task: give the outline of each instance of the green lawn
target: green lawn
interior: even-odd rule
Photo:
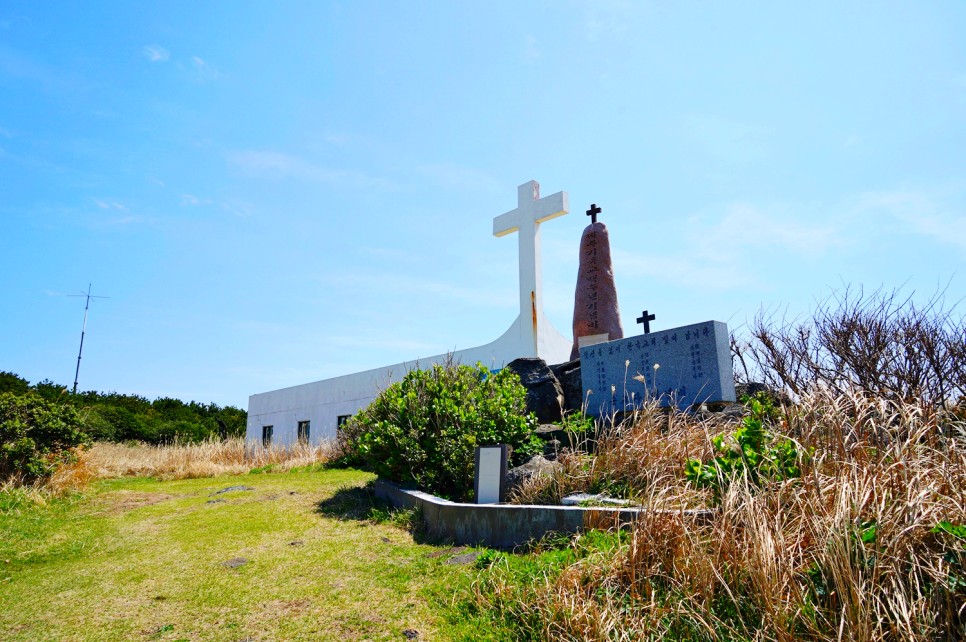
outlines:
[[[6,641],[77,640],[206,640],[230,642],[276,640],[405,640],[416,632],[419,640],[505,639],[509,636],[488,619],[473,619],[451,609],[452,596],[465,589],[477,572],[474,567],[449,564],[450,547],[415,542],[409,533],[386,522],[376,523],[363,518],[369,508],[363,488],[372,476],[352,470],[328,470],[317,472],[272,473],[164,482],[141,478],[99,482],[83,495],[56,501],[46,506],[0,504],[0,638]],[[254,488],[216,494],[220,489],[242,485]]]

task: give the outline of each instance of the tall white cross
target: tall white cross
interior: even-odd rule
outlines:
[[[569,213],[569,201],[567,193],[562,191],[540,199],[539,184],[535,181],[530,181],[518,187],[518,207],[493,219],[493,232],[496,237],[501,237],[518,231],[519,252],[520,320],[521,329],[531,326],[535,352],[538,341],[538,328],[543,325],[542,286],[540,251],[540,232],[539,227],[541,223]]]

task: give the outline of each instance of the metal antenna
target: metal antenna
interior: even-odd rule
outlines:
[[[77,394],[79,370],[81,361],[88,312],[89,306],[91,299],[110,298],[105,296],[99,296],[91,295],[91,284],[89,284],[88,291],[84,293],[68,296],[76,297],[81,296],[86,298],[84,319],[77,362],[77,366],[75,372],[75,377],[73,387],[73,394]]]

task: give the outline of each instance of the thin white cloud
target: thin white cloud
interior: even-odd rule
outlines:
[[[603,42],[620,42],[624,40],[629,32],[632,14],[640,8],[635,3],[624,0],[616,0],[609,2],[587,3],[584,23],[584,27],[587,39],[592,43]]]
[[[142,48],[143,55],[151,62],[167,62],[170,58],[170,52],[166,49],[156,44],[147,45]]]
[[[197,206],[203,203],[198,197],[193,195],[189,194],[182,194],[181,199],[180,206]]]
[[[724,215],[718,222],[708,227],[702,224],[706,231],[700,237],[698,244],[703,255],[707,257],[723,259],[746,253],[756,247],[775,249],[793,252],[800,255],[813,255],[822,254],[841,243],[838,226],[834,224],[822,224],[812,220],[805,221],[787,208],[773,207],[771,211],[741,202],[728,205]],[[728,243],[720,242],[727,237]]]
[[[392,182],[358,173],[344,170],[335,170],[312,163],[294,155],[273,151],[244,150],[226,154],[228,161],[250,176],[267,179],[279,179],[292,178],[314,182],[335,183],[344,183],[364,187],[388,189],[396,188]]]
[[[358,335],[324,335],[326,347],[381,349],[410,352],[414,354],[426,354],[439,349],[439,347],[425,342],[404,339],[388,335],[376,336],[367,333]]]
[[[425,165],[417,168],[418,173],[445,187],[467,190],[483,190],[494,192],[501,188],[500,183],[487,173],[479,170],[446,163]]]
[[[430,295],[453,302],[499,308],[515,308],[518,304],[516,284],[502,288],[485,288],[470,286],[458,286],[429,279],[408,276],[390,272],[378,273],[362,273],[356,272],[322,276],[316,279],[328,285],[358,291],[381,291],[425,296]]]
[[[223,201],[219,204],[222,209],[239,218],[248,218],[255,212],[255,206],[250,203],[234,199],[226,201]]]
[[[115,210],[126,211],[127,207],[121,203],[117,201],[112,200],[94,199],[95,205],[101,209],[109,210],[111,209]]]
[[[637,252],[630,252],[617,248],[611,248],[615,273],[626,279],[631,278],[636,279],[645,278],[668,282],[672,282],[687,286],[718,290],[731,289],[741,289],[760,285],[760,281],[754,272],[741,265],[741,261],[715,261],[706,257],[683,254],[679,256],[669,255],[644,255]]]
[[[195,79],[200,82],[207,82],[219,79],[222,75],[219,71],[203,59],[194,55],[191,59],[191,67],[195,75]]]
[[[530,34],[527,34],[524,41],[524,58],[529,61],[534,61],[540,59],[542,56],[542,52],[538,45],[537,38]]]
[[[768,128],[716,116],[693,115],[686,118],[684,124],[684,136],[699,145],[710,156],[730,162],[744,163],[764,157],[768,152],[766,141]]]
[[[341,132],[331,132],[324,134],[323,139],[327,143],[338,146],[343,146],[351,142],[352,138],[349,134]]]
[[[886,213],[906,225],[911,232],[923,236],[928,237],[945,244],[950,244],[966,250],[966,212],[951,211],[939,202],[936,196],[921,190],[892,190],[863,193],[859,198],[855,209],[860,213]]]
[[[146,217],[139,215],[129,215],[109,220],[105,222],[107,225],[122,226],[146,222],[148,220]]]
[[[676,249],[659,254],[643,254],[612,248],[615,270],[623,278],[644,278],[671,281],[694,287],[718,290],[764,286],[758,264],[767,257],[792,256],[813,259],[843,245],[842,228],[838,223],[825,223],[807,218],[797,213],[799,209],[776,205],[766,208],[744,203],[730,203],[719,210],[690,217],[684,226],[684,230],[701,230],[696,234],[684,234],[665,243],[664,247]]]
[[[58,92],[72,91],[77,90],[80,86],[78,82],[70,77],[62,75],[59,71],[46,66],[18,53],[18,52],[0,44],[0,75],[35,83],[41,86],[45,91]]]

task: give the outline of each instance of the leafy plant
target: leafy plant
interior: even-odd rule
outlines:
[[[76,457],[74,448],[89,442],[89,437],[82,431],[78,415],[73,407],[48,400],[36,394],[16,395],[9,393],[0,393],[0,478],[18,477],[28,482],[49,477],[60,464],[73,462]]]
[[[966,525],[954,524],[948,521],[940,521],[930,532],[935,534],[942,533],[946,533],[953,536],[958,539],[966,541]]]
[[[479,363],[476,367],[448,364],[409,372],[402,381],[392,384],[367,407],[349,420],[341,431],[342,448],[347,458],[386,479],[405,484],[414,484],[423,490],[449,499],[468,500],[472,495],[475,446],[506,444],[512,448],[512,461],[517,464],[541,450],[541,443],[534,433],[536,418],[525,413],[525,390],[514,372],[507,369],[492,374]]]
[[[568,434],[582,436],[591,433],[595,430],[595,421],[593,417],[586,415],[582,412],[569,412],[564,414],[560,423],[561,426]]]
[[[480,553],[475,562],[475,568],[480,570],[487,569],[501,560],[506,558],[505,554],[492,549],[485,549]]]
[[[950,591],[966,593],[966,552],[964,548],[966,544],[966,525],[958,524],[943,520],[929,531],[934,534],[945,534],[953,537],[952,546],[946,546],[942,557],[948,566],[946,582]]]
[[[777,420],[779,413],[773,401],[763,393],[758,394],[745,400],[750,412],[743,418],[740,426],[730,435],[721,434],[714,437],[712,443],[716,456],[706,463],[694,458],[688,459],[685,468],[686,479],[699,488],[712,488],[718,498],[733,478],[745,474],[753,485],[759,486],[768,481],[801,477],[799,462],[801,455],[795,443],[789,439],[775,436],[767,429],[767,425]]]

